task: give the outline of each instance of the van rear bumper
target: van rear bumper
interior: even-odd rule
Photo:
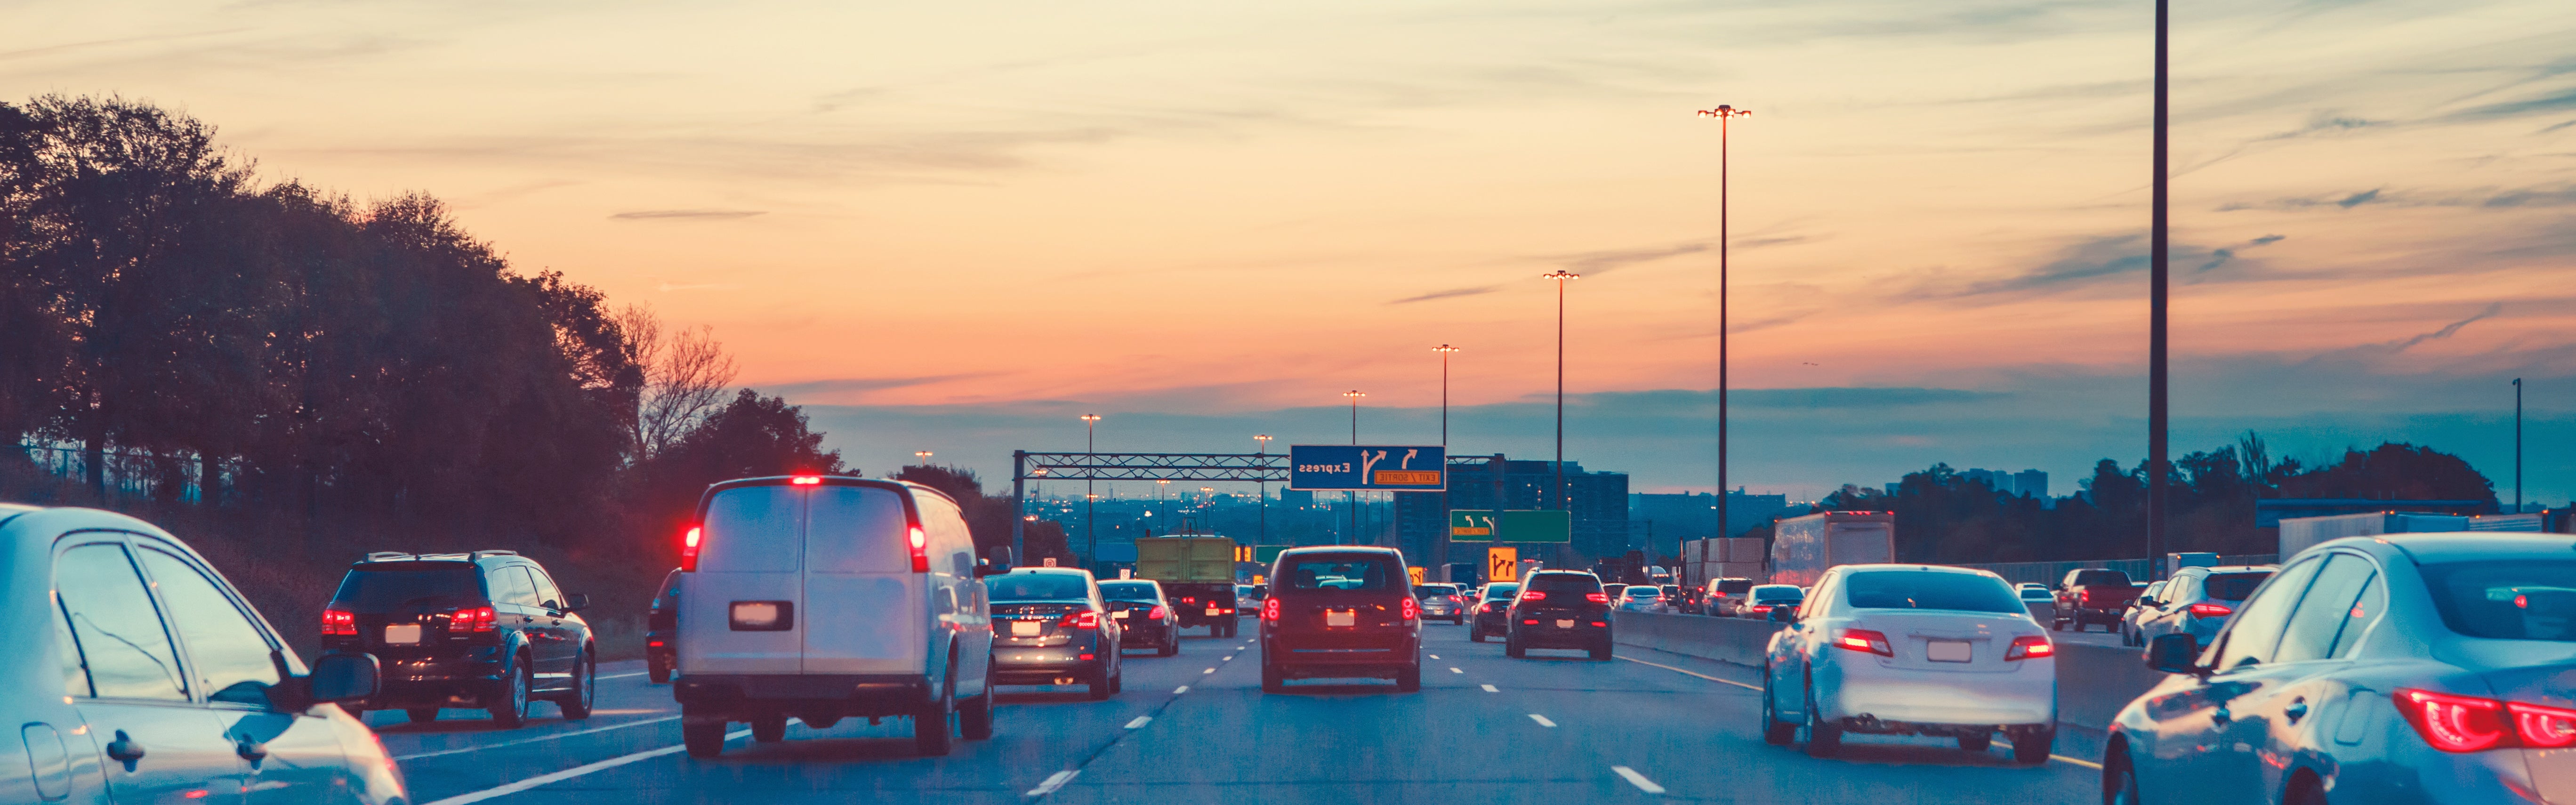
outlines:
[[[691,674],[673,680],[673,696],[683,706],[684,714],[743,716],[776,713],[855,716],[909,715],[936,697],[927,678],[915,675],[721,675]]]

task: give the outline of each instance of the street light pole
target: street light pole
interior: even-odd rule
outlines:
[[[1086,547],[1084,567],[1089,568],[1096,554],[1095,509],[1097,496],[1094,490],[1094,482],[1089,479],[1097,473],[1095,466],[1086,466]],[[1096,465],[1096,422],[1102,418],[1096,414],[1084,414],[1080,417],[1086,424],[1086,464]]]
[[[1358,510],[1356,504],[1355,492],[1346,491],[1346,507],[1348,518],[1346,533],[1351,541],[1349,544],[1358,544]],[[1356,406],[1359,399],[1367,395],[1363,392],[1352,390],[1343,394],[1350,402],[1351,444],[1356,446]],[[1336,544],[1343,544],[1338,538]]]
[[[914,454],[919,463],[918,466],[928,467],[928,460],[935,454],[930,451],[915,451]]]
[[[1580,275],[1560,269],[1541,277],[1556,280],[1557,290],[1556,408],[1555,417],[1555,496],[1559,510],[1570,511],[1566,495],[1563,456],[1564,342],[1565,326],[1565,289],[1567,280],[1579,279]]]
[[[2522,432],[2523,410],[2523,379],[2515,378],[2512,382],[2515,393],[2514,462],[2514,498],[2515,504],[2513,513],[2518,514],[2523,512],[2523,439]]]
[[[1718,537],[1731,537],[1728,496],[1731,489],[1728,478],[1729,418],[1729,237],[1729,133],[1732,118],[1750,115],[1749,110],[1720,105],[1714,109],[1698,111],[1698,116],[1718,118],[1721,123],[1721,190],[1719,247],[1720,265],[1718,311],[1718,332],[1719,356],[1717,394],[1717,489]]]
[[[2147,518],[2150,579],[2163,579],[2167,529],[2166,509],[2169,493],[2168,446],[2168,254],[2169,0],[2155,0],[2151,217],[2150,248],[2151,290],[2148,423],[2149,435],[2148,454],[2149,496]]]
[[[1259,481],[1259,540],[1256,544],[1267,544],[1266,517],[1266,504],[1267,500],[1266,485],[1266,475],[1264,480]],[[1267,465],[1266,458],[1266,446],[1273,437],[1265,434],[1252,437],[1258,442],[1258,454],[1263,456],[1260,462],[1266,472]]]
[[[1442,517],[1436,533],[1431,536],[1432,562],[1440,580],[1446,580],[1450,539],[1449,522],[1450,510],[1447,486],[1445,482],[1440,494]],[[1444,343],[1433,350],[1441,354],[1442,372],[1441,444],[1443,448],[1444,477],[1447,470],[1446,450],[1449,443],[1449,357],[1461,349]]]

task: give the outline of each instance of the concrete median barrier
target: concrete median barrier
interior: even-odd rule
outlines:
[[[2057,647],[2059,722],[2098,731],[2106,729],[2119,710],[2160,681],[2164,676],[2145,667],[2139,649],[2058,642]],[[1769,637],[1781,625],[1759,620],[1620,611],[1614,613],[1614,639],[1617,643],[1730,663],[1757,669],[1763,667]]]

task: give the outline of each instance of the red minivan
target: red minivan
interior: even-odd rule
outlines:
[[[1288,679],[1315,678],[1392,677],[1402,692],[1419,691],[1421,680],[1421,617],[1401,553],[1387,547],[1317,546],[1283,550],[1270,569],[1270,594],[1262,605],[1260,627],[1263,691],[1280,693]]]

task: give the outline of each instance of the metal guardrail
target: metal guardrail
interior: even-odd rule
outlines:
[[[2113,560],[1964,564],[1958,566],[1995,572],[2009,582],[2018,583],[2030,582],[2054,585],[2070,571],[2089,568],[2104,568],[2123,571],[2134,580],[2148,580],[2154,563],[2146,558]],[[2277,554],[2219,556],[2218,565],[2256,565],[2278,563]]]
[[[199,460],[194,454],[158,454],[118,449],[109,449],[100,452],[100,472],[107,494],[116,497],[174,497],[179,500],[193,502],[201,500]],[[87,479],[90,468],[90,452],[76,444],[21,443],[17,446],[31,464],[48,473],[62,478]],[[178,486],[177,495],[164,495],[165,486],[174,483]],[[229,482],[232,467],[220,467],[221,474]]]

